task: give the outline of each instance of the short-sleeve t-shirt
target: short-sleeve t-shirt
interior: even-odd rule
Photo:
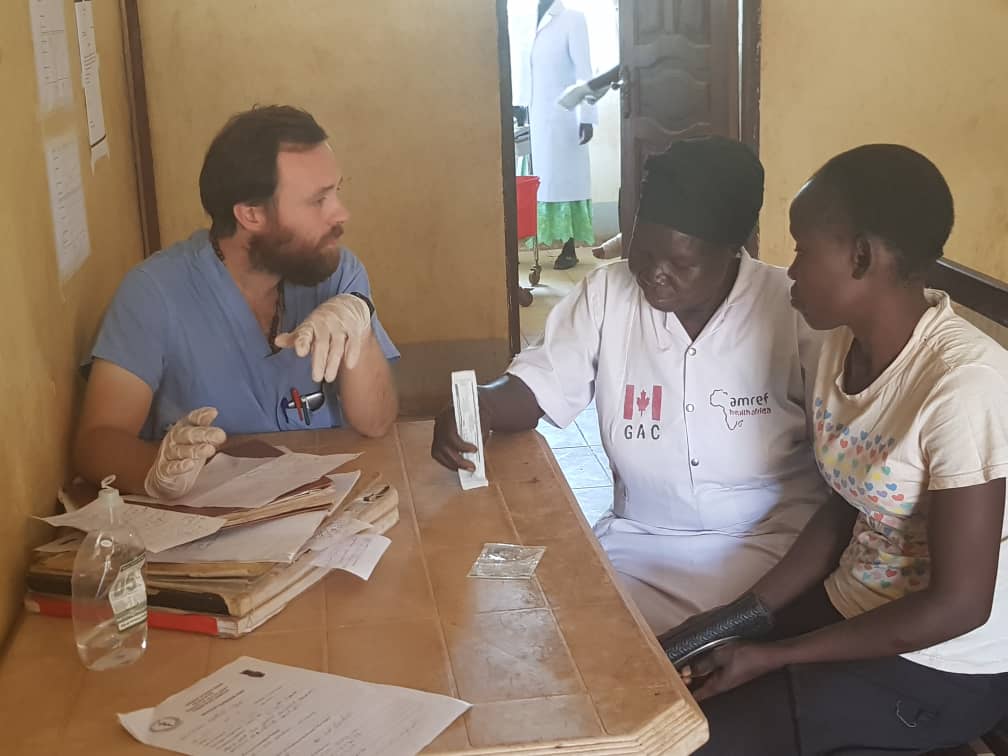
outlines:
[[[340,426],[343,422],[337,394],[333,386],[312,381],[310,358],[299,358],[291,348],[273,352],[241,292],[213,249],[206,231],[198,231],[188,239],[155,254],[127,273],[107,311],[90,357],[110,361],[142,379],[153,391],[152,405],[140,436],[148,440],[159,440],[170,426],[193,409],[210,405],[220,411],[215,424],[230,434],[256,433],[307,428],[297,412],[285,411],[283,404],[295,387],[303,397],[322,392],[325,404],[311,414],[311,428]],[[284,283],[284,310],[279,332],[293,330],[318,305],[338,294],[356,292],[371,297],[370,283],[364,266],[349,250],[343,249],[336,272],[314,288]],[[371,326],[386,357],[392,361],[400,355],[375,315]]]
[[[843,391],[843,367],[854,336],[845,327],[830,334],[821,354],[814,390],[814,431],[816,459],[823,476],[835,491],[860,511],[851,541],[834,573],[824,582],[828,595],[839,612],[849,618],[928,586],[930,575],[927,514],[930,492],[980,484],[1008,476],[1008,352],[953,312],[946,293],[927,291],[930,307],[920,320],[906,346],[888,368],[864,391],[851,395]],[[955,639],[903,656],[926,666],[958,673],[995,673],[1008,671],[1008,523],[1002,525],[999,571],[992,614],[985,625]]]

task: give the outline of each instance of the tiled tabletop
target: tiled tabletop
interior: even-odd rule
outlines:
[[[345,431],[286,433],[283,444],[298,450],[320,452],[365,451],[358,463],[363,470],[381,472],[400,492],[400,521],[388,534],[393,542],[368,582],[335,571],[250,637],[230,640],[151,630],[148,653],[133,667],[100,673],[86,671],[77,660],[70,621],[33,615],[23,617],[0,664],[0,726],[5,754],[96,753],[111,754],[147,752],[118,725],[115,714],[153,705],[237,657],[245,655],[375,682],[406,686],[463,698],[475,705],[436,739],[424,753],[538,754],[589,751],[596,754],[689,753],[706,740],[706,722],[636,610],[629,606],[542,437],[533,432],[493,438],[487,448],[491,487],[462,492],[456,476],[430,460],[431,423],[401,423],[385,439],[367,440]],[[489,580],[465,577],[483,543],[495,541],[547,546],[534,580]]]

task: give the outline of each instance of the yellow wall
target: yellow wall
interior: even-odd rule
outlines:
[[[137,216],[133,159],[126,96],[118,2],[94,3],[101,80],[111,155],[90,170],[73,5],[67,0],[65,7],[74,98],[73,107],[44,116],[38,110],[31,29],[27,2],[4,3],[0,15],[0,90],[4,97],[4,124],[0,152],[0,293],[5,323],[0,388],[0,534],[0,640],[5,635],[15,617],[23,595],[25,561],[28,547],[51,533],[49,527],[29,519],[33,514],[51,514],[56,508],[56,491],[67,473],[68,442],[82,386],[76,374],[75,364],[90,348],[102,311],[126,269],[140,260],[141,241]],[[59,284],[42,139],[69,133],[77,134],[86,199],[92,254],[88,261],[62,288]]]
[[[371,0],[364,2],[301,0],[249,3],[244,0],[188,0],[184,4],[144,0],[140,4],[162,242],[166,245],[205,225],[197,188],[198,173],[207,144],[229,115],[258,103],[287,103],[302,106],[314,114],[326,130],[345,171],[344,197],[353,215],[344,238],[369,269],[381,319],[404,354],[399,374],[407,412],[416,406],[416,394],[447,393],[449,369],[476,366],[498,372],[507,362],[507,321],[501,184],[499,78],[495,3],[490,0]]]
[[[915,148],[933,160],[948,180],[956,202],[956,225],[946,251],[948,257],[1000,279],[1008,281],[1008,105],[1004,77],[1008,67],[1008,4],[1002,0],[946,2],[939,0],[764,0],[762,7],[761,157],[767,169],[766,200],[761,225],[761,256],[775,263],[789,263],[794,246],[787,232],[787,210],[791,198],[811,172],[836,153],[867,142],[898,142]]]

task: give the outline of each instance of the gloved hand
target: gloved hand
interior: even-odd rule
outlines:
[[[317,382],[331,382],[336,379],[342,360],[352,369],[358,361],[365,339],[371,328],[371,312],[366,302],[351,294],[340,294],[326,301],[309,314],[293,332],[279,334],[275,340],[276,345],[282,348],[292,347],[300,358],[312,353],[312,379]]]
[[[175,499],[184,495],[193,487],[200,472],[208,460],[226,440],[225,432],[211,424],[218,414],[217,410],[211,407],[204,407],[192,411],[170,428],[162,441],[156,458],[145,479],[145,490],[150,497],[165,499]]]

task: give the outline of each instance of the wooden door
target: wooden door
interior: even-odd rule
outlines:
[[[636,212],[643,165],[647,155],[663,150],[675,139],[711,134],[739,138],[739,45],[738,0],[623,0],[620,4],[620,46],[622,66],[622,176],[620,222],[622,231],[629,236]]]

